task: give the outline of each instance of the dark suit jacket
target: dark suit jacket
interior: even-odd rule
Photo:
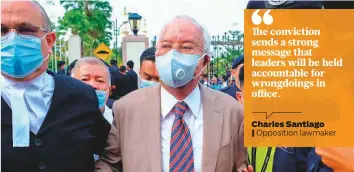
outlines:
[[[65,75],[66,74],[64,69],[58,69],[57,74]]]
[[[138,77],[135,71],[134,70],[130,70],[127,72],[127,76],[128,76],[130,81],[129,84],[130,92],[138,89]]]
[[[321,161],[321,158],[315,153],[314,148],[308,147],[277,147],[274,156],[273,168],[273,172],[333,172],[333,170],[324,165]]]
[[[108,106],[111,110],[113,106],[113,103],[116,101],[113,99],[109,99],[111,98],[107,99],[106,106],[107,104],[107,108]]]
[[[21,148],[12,146],[12,110],[2,97],[1,102],[1,154],[2,160],[1,167],[1,171],[8,172],[33,172],[37,171],[58,172],[86,172],[93,171],[94,164],[93,153],[100,154],[105,144],[110,129],[110,125],[104,118],[98,108],[98,101],[95,91],[90,86],[70,77],[62,75],[58,75],[48,72],[54,76],[55,86],[50,108],[40,129],[36,135],[31,132],[30,137],[30,147]]]
[[[121,74],[116,66],[112,66],[109,68],[110,72],[114,78],[115,82],[116,89],[112,92],[112,94],[111,98],[116,100],[126,95],[130,92],[129,83],[129,77],[126,75]]]
[[[240,91],[234,83],[233,85],[226,87],[220,90],[221,91],[231,96],[236,99],[236,93],[239,92],[240,92]]]

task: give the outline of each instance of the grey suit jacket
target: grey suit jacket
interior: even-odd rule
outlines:
[[[121,168],[125,172],[161,172],[162,170],[160,131],[161,103],[160,91],[161,85],[146,88],[135,91],[115,102],[113,107],[114,119],[107,141],[106,147],[101,159],[96,162],[95,169],[96,172],[103,172],[120,171]],[[244,168],[247,155],[247,151],[244,146],[243,113],[243,107],[234,99],[230,96],[221,92],[212,90],[212,89],[200,86],[203,106],[203,131],[202,172],[231,172],[234,170]]]

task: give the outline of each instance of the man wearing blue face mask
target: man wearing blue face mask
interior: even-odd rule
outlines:
[[[105,64],[99,59],[94,57],[85,57],[80,59],[79,59],[75,65],[75,66],[72,71],[71,76],[91,86],[95,89],[96,93],[99,103],[99,107],[104,118],[111,124],[112,124],[113,119],[113,115],[112,111],[106,104],[107,101],[111,90],[111,82],[109,70]],[[95,155],[95,160],[97,160],[99,155]]]
[[[1,171],[22,172],[46,171],[55,172],[62,172],[93,171],[93,162],[92,153],[100,153],[106,140],[110,127],[108,123],[101,115],[98,106],[98,101],[94,90],[89,86],[72,78],[62,75],[57,75],[47,70],[48,66],[49,56],[52,52],[52,48],[56,38],[55,33],[51,31],[49,18],[42,7],[38,3],[31,1],[1,1],[1,74],[0,78],[1,86],[1,154],[2,160]]]
[[[104,63],[99,59],[94,57],[84,57],[80,59],[79,59],[75,65],[72,71],[71,76],[91,86],[95,89],[96,93],[99,103],[98,108],[99,106],[100,110],[107,121],[111,124],[112,124],[113,119],[113,115],[112,110],[108,107],[106,105],[107,100],[109,96],[111,89],[111,83],[110,74],[108,69]]]
[[[140,87],[143,88],[157,85],[158,83],[159,85],[159,79],[156,74],[155,69],[156,71],[155,60],[155,56],[156,48],[154,47],[152,47],[147,49],[141,54],[140,59],[140,69],[139,73],[141,80],[141,82]]]
[[[96,164],[95,172],[119,171],[118,166],[123,161],[123,172],[146,172],[193,171],[197,172],[206,171],[220,172],[247,171],[252,169],[245,169],[245,165],[247,154],[244,144],[243,125],[243,108],[235,99],[221,92],[207,88],[199,84],[200,75],[210,61],[209,51],[210,47],[210,37],[206,29],[190,16],[178,16],[165,25],[160,34],[155,53],[157,73],[160,79],[160,84],[133,92],[114,103],[113,111],[115,116],[107,142],[107,146],[101,158]]]

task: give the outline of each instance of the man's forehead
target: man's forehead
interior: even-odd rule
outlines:
[[[161,41],[168,40],[175,38],[179,40],[186,41],[202,41],[202,36],[201,28],[197,26],[194,22],[188,19],[184,19],[182,18],[180,19],[175,19],[173,20],[165,26],[161,34]]]
[[[1,4],[1,13],[2,19],[1,23],[7,25],[16,25],[26,23],[31,24],[35,26],[41,26],[43,21],[42,19],[42,15],[38,6],[33,3],[35,2],[27,1],[2,1]]]
[[[85,75],[96,76],[100,76],[107,77],[107,70],[105,69],[106,68],[100,65],[96,65],[86,64],[84,65],[82,65],[79,70],[80,71],[80,75]]]

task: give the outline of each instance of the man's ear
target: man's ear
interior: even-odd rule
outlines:
[[[203,58],[203,66],[209,65],[208,64],[211,60],[211,58],[207,53]]]
[[[238,91],[237,93],[236,91],[236,98],[238,102],[242,103],[242,93]]]
[[[56,34],[53,32],[51,32],[47,34],[46,39],[48,46],[48,50],[49,54],[52,54],[53,53],[53,49],[52,49],[54,45],[56,38]]]
[[[238,74],[236,70],[237,69],[231,69],[231,75],[236,78],[237,76],[238,78]]]

